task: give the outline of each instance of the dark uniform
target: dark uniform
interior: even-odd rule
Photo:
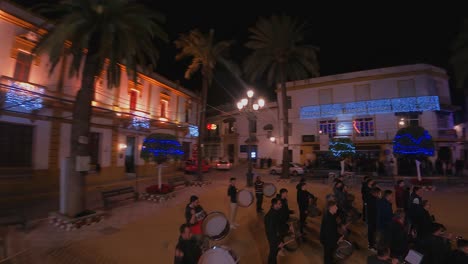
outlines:
[[[176,249],[180,250],[183,254],[183,257],[175,257],[174,262],[174,264],[194,264],[198,263],[198,261],[202,253],[197,241],[195,239],[185,240],[180,237],[177,246],[176,244]]]
[[[257,212],[259,212],[263,211],[262,207],[263,199],[263,193],[264,183],[265,182],[256,180],[254,184],[255,188],[256,200],[256,206]]]
[[[298,193],[298,202],[300,218],[300,232],[303,233],[304,233],[303,227],[304,228],[307,216],[307,211],[309,208],[309,202],[310,198],[312,198],[310,193],[307,191],[303,190],[299,190]]]
[[[277,264],[277,256],[279,249],[279,245],[281,242],[282,236],[281,238],[280,231],[281,233],[280,227],[281,223],[280,222],[280,214],[279,210],[274,210],[276,209],[271,208],[265,216],[264,218],[265,224],[265,229],[270,249],[268,259],[268,264]]]
[[[290,217],[290,213],[291,215],[293,212],[293,211],[289,209],[288,203],[287,199],[282,199],[280,194],[278,194],[276,198],[280,200],[282,205],[281,209],[279,209],[279,210],[280,230],[282,235],[286,235],[289,229],[288,221]]]
[[[337,246],[337,242],[339,238],[337,221],[336,220],[336,215],[333,215],[327,210],[324,215],[322,221],[320,229],[320,241],[324,248],[324,264],[329,264],[333,263],[333,254]]]

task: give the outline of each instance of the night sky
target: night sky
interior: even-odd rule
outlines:
[[[258,3],[237,1],[216,1],[204,6],[200,1],[166,1],[140,0],[149,6],[167,16],[166,28],[171,40],[167,45],[158,45],[161,55],[156,71],[172,80],[179,80],[187,89],[198,90],[202,85],[199,77],[189,81],[184,79],[183,74],[188,61],[175,62],[174,58],[176,53],[173,43],[180,33],[185,33],[197,27],[206,33],[210,28],[215,28],[215,35],[217,40],[235,40],[235,46],[231,51],[231,59],[239,63],[250,53],[243,45],[247,41],[249,27],[253,26],[259,16],[269,16],[274,13],[295,16],[308,21],[309,27],[306,42],[320,47],[319,59],[321,76],[384,67],[418,63],[428,63],[446,69],[453,81],[452,72],[448,62],[450,54],[450,46],[461,25],[464,9],[459,6],[436,5],[430,6],[425,2],[424,6],[409,6],[405,0],[404,5],[397,5],[393,1],[391,6],[382,4],[378,6],[361,5],[345,6],[341,5],[327,6],[318,6],[311,1],[300,2],[288,1]],[[235,76],[224,70],[217,70],[214,85],[209,92],[208,103],[214,106],[225,103],[235,103],[243,91]],[[274,99],[274,94],[271,89],[262,84],[256,84],[258,92]],[[15,2],[26,5],[39,2],[31,0],[16,0]],[[454,104],[461,104],[454,95]]]

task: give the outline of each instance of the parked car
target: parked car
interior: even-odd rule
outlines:
[[[290,162],[289,167],[289,173],[293,175],[293,176],[302,175],[304,174],[304,169],[300,166],[295,163]],[[273,175],[282,173],[282,164],[278,164],[280,165],[272,166],[270,169],[270,174],[274,174]]]
[[[193,173],[197,172],[198,168],[198,164],[197,160],[186,160],[185,163],[185,173]],[[211,167],[204,159],[202,162],[202,172],[208,172]]]
[[[232,165],[233,164],[228,161],[218,161],[216,164],[216,169],[221,170],[230,170],[232,166]]]
[[[308,167],[307,169],[307,166],[297,163],[292,163],[302,168],[304,172],[305,173],[309,173],[310,171]]]

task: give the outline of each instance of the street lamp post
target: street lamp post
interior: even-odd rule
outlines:
[[[247,97],[240,100],[237,104],[238,110],[246,113],[248,121],[248,136],[249,134],[248,143],[248,151],[247,155],[248,163],[248,171],[246,175],[247,185],[249,187],[253,186],[253,175],[252,171],[253,167],[252,160],[252,140],[254,135],[253,132],[253,122],[256,118],[256,112],[265,105],[264,99],[260,98],[256,101],[253,100],[254,92],[250,89],[247,93]]]

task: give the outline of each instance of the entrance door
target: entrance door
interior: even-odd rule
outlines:
[[[309,159],[312,164],[315,160],[313,153],[313,146],[309,145],[304,145],[306,146],[301,146],[301,150],[300,161],[301,164],[308,164]]]
[[[126,173],[135,173],[135,137],[131,136],[127,136],[127,141],[126,145],[127,145],[125,156],[125,169]]]
[[[234,160],[235,156],[234,158],[235,151],[234,144],[228,144],[228,156],[229,162],[234,163]]]

